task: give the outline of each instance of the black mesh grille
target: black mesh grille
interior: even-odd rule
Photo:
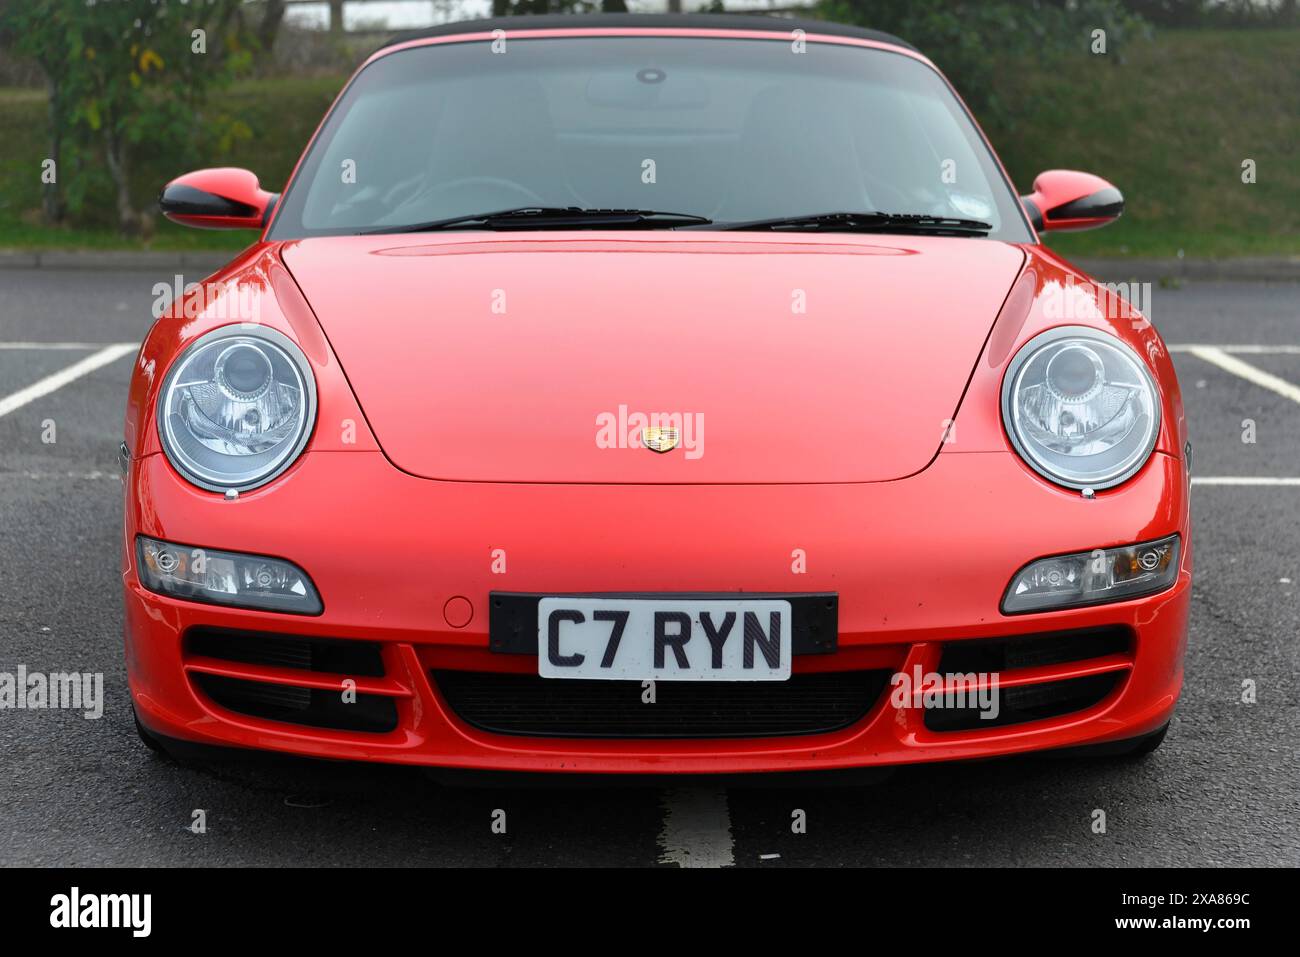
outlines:
[[[1080,661],[1128,651],[1131,647],[1130,632],[1124,627],[1107,627],[1061,632],[1018,636],[1006,638],[953,641],[945,644],[938,671],[942,673],[1000,672],[1014,669]]]
[[[379,644],[374,642],[293,636],[204,627],[190,630],[187,634],[188,650],[192,654],[241,663],[308,670],[361,677],[381,677],[384,673]]]
[[[867,715],[891,675],[888,670],[839,672],[796,675],[783,682],[660,681],[655,684],[655,704],[642,703],[642,682],[545,678],[529,675],[437,670],[432,677],[453,710],[470,725],[496,733],[550,737],[601,738],[698,738],[763,737],[824,733],[849,726]]]
[[[1012,688],[998,688],[998,715],[993,718],[983,718],[980,708],[927,708],[923,719],[928,730],[939,732],[980,730],[1055,717],[1084,709],[1103,701],[1121,677],[1120,673],[1103,674]]]
[[[368,732],[386,732],[397,728],[397,713],[393,700],[385,696],[358,693],[354,703],[345,703],[341,691],[314,689],[197,673],[192,677],[197,685],[217,704],[231,711],[269,720],[329,729]]]

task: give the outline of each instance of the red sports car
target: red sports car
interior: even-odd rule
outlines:
[[[1187,431],[1175,372],[1160,336],[1137,311],[1040,244],[1040,231],[1101,226],[1123,211],[1120,191],[1088,173],[1049,171],[1021,198],[963,103],[931,61],[897,37],[826,23],[734,16],[627,16],[487,21],[444,27],[382,47],[357,71],[319,127],[282,195],[263,191],[250,171],[204,169],[168,184],[159,203],[170,218],[193,226],[260,229],[260,240],[171,306],[143,342],[130,389],[122,454],[127,486],[123,546],[126,651],[134,707],[143,738],[445,768],[559,772],[759,772],[855,768],[1089,746],[1144,752],[1159,744],[1179,698],[1191,584]]]

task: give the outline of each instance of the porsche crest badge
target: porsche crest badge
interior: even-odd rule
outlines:
[[[659,453],[665,453],[677,447],[680,440],[680,432],[678,428],[645,427],[641,431],[641,439],[644,446],[652,451]]]

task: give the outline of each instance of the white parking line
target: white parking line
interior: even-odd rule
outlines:
[[[124,343],[58,342],[12,341],[0,342],[0,350],[95,350],[104,348],[111,345],[125,345]]]
[[[1207,346],[1194,346],[1187,351],[1201,359],[1264,388],[1269,389],[1300,404],[1300,387],[1267,372],[1228,354],[1221,347]]]
[[[20,472],[0,472],[0,481],[16,479],[22,479],[36,481],[43,481],[67,479],[84,480],[96,480],[105,479],[120,480],[120,473],[100,470],[82,471],[69,471],[60,472],[36,472],[32,471]]]
[[[32,385],[18,391],[0,400],[0,418],[5,415],[37,399],[49,394],[79,378],[128,354],[137,351],[138,345],[134,343],[121,343],[103,348],[71,365],[40,380]]]
[[[662,797],[663,819],[659,841],[662,849],[658,859],[660,863],[676,864],[684,868],[714,868],[734,866],[733,844],[726,792],[723,788],[685,787],[668,790]]]
[[[1284,355],[1300,355],[1300,345],[1282,345],[1236,344],[1230,345],[1202,343],[1181,343],[1167,345],[1169,352],[1189,353],[1201,348],[1214,348],[1226,353],[1241,354],[1269,355],[1273,354]]]
[[[1289,486],[1300,487],[1300,477],[1269,477],[1247,476],[1193,476],[1190,483],[1194,486],[1200,485],[1207,486],[1245,486],[1266,487]]]

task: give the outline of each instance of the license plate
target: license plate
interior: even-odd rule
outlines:
[[[539,676],[550,678],[665,680],[779,681],[789,679],[792,648],[792,603],[779,599],[650,599],[546,597],[539,600],[537,616]]]

